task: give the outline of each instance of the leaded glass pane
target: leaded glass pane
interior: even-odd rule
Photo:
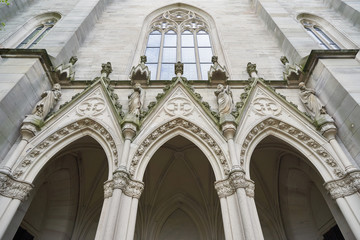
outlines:
[[[305,28],[309,34],[322,48],[327,49],[328,49],[328,48],[322,40],[314,33],[312,29],[305,27]]]
[[[176,48],[163,48],[163,53],[162,62],[173,63],[177,62],[176,61]]]
[[[201,67],[201,72],[202,80],[208,80],[208,71],[209,71],[212,64],[201,64],[200,69]]]
[[[148,43],[147,46],[150,47],[160,47],[161,41],[161,35],[149,35]]]
[[[182,48],[181,51],[182,62],[185,63],[194,63],[196,62],[195,57],[195,49],[193,48]]]
[[[147,62],[150,63],[158,63],[159,59],[159,52],[160,48],[147,48],[146,51],[145,55],[147,56]]]
[[[175,76],[174,71],[174,64],[162,64],[161,67],[160,80],[170,80]]]
[[[197,73],[196,64],[184,64],[184,75],[183,73],[184,77],[185,77],[189,80],[198,80]]]
[[[181,35],[181,43],[182,47],[194,47],[194,42],[193,35]]]
[[[211,45],[209,35],[199,35],[198,33],[197,38],[198,46],[201,47],[211,47]]]
[[[314,28],[322,38],[326,39],[325,40],[328,44],[329,45],[330,45],[332,49],[340,49],[336,43],[326,34],[319,28],[318,27],[314,27]]]
[[[170,34],[166,34],[164,37],[164,46],[167,47],[176,47],[177,45],[177,35]]]
[[[158,64],[146,64],[151,72],[151,76],[150,78],[151,80],[155,80],[157,75],[157,70]]]
[[[184,35],[193,35],[190,31],[186,30],[188,31],[185,31],[181,34]]]
[[[199,53],[200,63],[205,63],[209,62],[210,64],[212,57],[212,52],[211,48],[200,48],[198,49]]]
[[[44,26],[42,25],[38,27],[27,37],[17,46],[17,48],[21,48],[25,46],[27,44],[42,30]]]
[[[48,27],[45,31],[42,32],[40,36],[37,37],[35,41],[31,44],[29,48],[31,48],[37,44],[38,44],[39,41],[45,36],[47,32],[51,30],[52,26]]]

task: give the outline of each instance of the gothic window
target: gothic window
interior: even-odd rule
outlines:
[[[327,49],[340,49],[340,47],[327,35],[322,28],[315,23],[311,21],[304,19],[303,18],[302,23],[304,27],[308,33],[322,48]]]
[[[45,36],[48,31],[50,31],[57,21],[56,19],[47,19],[43,21],[29,34],[16,48],[31,48],[38,44],[41,39]]]
[[[166,80],[170,80],[174,75],[174,64],[178,61],[184,62],[184,76],[191,80],[207,80],[207,72],[211,65],[211,59],[213,54],[210,36],[209,37],[208,27],[203,18],[191,11],[181,10],[172,10],[164,13],[159,16],[152,22],[145,53],[147,57],[147,65],[151,72],[151,79]]]

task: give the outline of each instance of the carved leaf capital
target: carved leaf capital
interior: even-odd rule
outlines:
[[[32,184],[20,181],[17,180],[7,175],[0,173],[0,195],[10,198],[17,199],[21,201],[22,201],[26,200],[30,192],[33,188]]]

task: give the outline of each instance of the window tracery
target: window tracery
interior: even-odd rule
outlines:
[[[167,11],[155,18],[151,25],[145,53],[148,60],[147,65],[151,72],[151,79],[170,80],[174,75],[174,64],[178,61],[184,62],[184,76],[191,80],[207,80],[207,72],[211,65],[211,58],[213,54],[210,36],[208,31],[209,27],[204,19],[192,11],[184,10],[172,10]]]
[[[312,21],[305,19],[304,18],[301,22],[303,26],[310,36],[324,49],[340,49],[339,45],[333,40],[330,37],[319,25]]]

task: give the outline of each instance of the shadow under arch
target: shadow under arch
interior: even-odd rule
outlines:
[[[166,201],[164,205],[155,212],[155,218],[160,220],[159,221],[158,227],[155,231],[154,236],[157,237],[160,235],[161,228],[165,223],[172,213],[179,209],[185,212],[197,226],[200,232],[200,235],[203,236],[206,234],[206,225],[203,218],[197,214],[197,207],[198,209],[197,203],[190,198],[183,194],[178,193],[171,198]]]
[[[106,156],[104,150],[96,140],[88,135],[84,135],[52,156],[41,169],[33,181],[34,188],[29,197],[18,210],[12,224],[14,226],[20,226],[36,238],[42,239],[59,238],[90,239],[94,237],[99,219],[104,199],[103,184],[107,178],[108,168],[106,161]],[[18,239],[24,239],[16,235]]]
[[[151,23],[157,16],[164,12],[175,9],[180,9],[184,10],[193,11],[201,16],[206,22],[209,26],[211,30],[209,33],[211,39],[212,44],[213,54],[219,57],[219,62],[226,66],[228,61],[224,53],[222,45],[219,36],[216,23],[212,16],[207,12],[195,6],[186,3],[176,2],[178,3],[168,4],[164,5],[149,13],[144,19],[142,27],[134,56],[131,67],[138,65],[139,61],[141,55],[144,55],[146,47],[146,43],[147,41]],[[229,73],[232,71],[228,69]],[[130,73],[130,67],[129,70]]]
[[[280,120],[270,117],[271,118],[264,119],[255,125],[248,133],[241,145],[240,161],[249,178],[251,157],[255,149],[260,142],[268,136],[272,136],[283,141],[301,153],[314,167],[325,182],[336,179],[343,176],[343,170],[337,162],[324,146],[328,144],[326,140],[314,133],[302,131],[288,123],[286,123]]]
[[[128,168],[134,180],[140,181],[142,180],[147,166],[156,151],[168,141],[177,136],[181,136],[190,141],[201,150],[208,160],[213,170],[216,180],[223,180],[229,173],[231,168],[229,159],[224,153],[216,140],[211,137],[208,133],[196,125],[186,120],[178,118],[162,125],[146,136],[146,138],[141,141],[138,148],[133,155],[130,164]],[[167,130],[161,133],[163,127],[167,128]],[[173,127],[169,127],[169,125],[173,125]]]
[[[110,179],[116,167],[118,159],[118,152],[117,147],[120,143],[116,143],[112,135],[103,124],[96,120],[89,118],[84,118],[58,128],[54,131],[49,130],[44,132],[28,143],[34,146],[18,163],[13,174],[20,180],[31,183],[33,182],[37,175],[49,160],[63,149],[84,136],[88,136],[95,140],[103,149],[107,158],[108,166],[108,179]]]

